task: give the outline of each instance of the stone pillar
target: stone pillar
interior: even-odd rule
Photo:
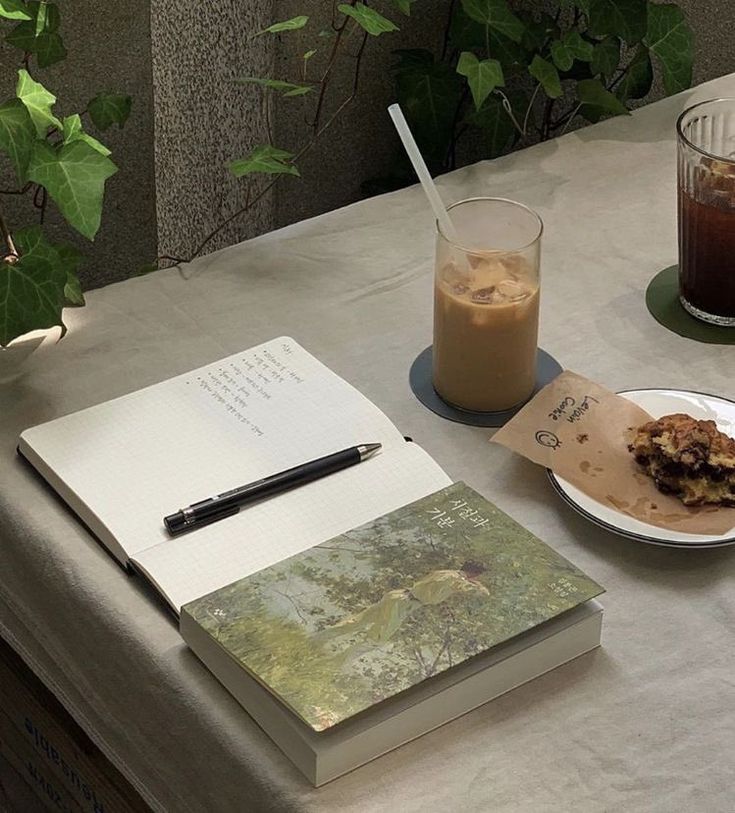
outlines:
[[[272,22],[271,0],[150,0],[155,140],[155,179],[159,253],[186,257],[215,227],[242,206],[247,182],[232,177],[226,163],[248,153],[255,145],[267,142],[267,115],[259,87],[237,85],[234,80],[243,76],[268,76],[272,66],[273,38],[251,36]],[[270,229],[272,225],[273,200],[268,194],[248,214],[233,221],[206,246],[206,253]]]

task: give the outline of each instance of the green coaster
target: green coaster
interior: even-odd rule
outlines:
[[[735,344],[735,327],[726,327],[708,324],[696,318],[687,312],[679,301],[678,282],[678,266],[674,265],[661,271],[651,280],[646,291],[646,304],[650,312],[657,321],[665,327],[681,336],[705,343],[723,344]]]

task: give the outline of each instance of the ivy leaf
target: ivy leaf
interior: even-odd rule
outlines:
[[[393,0],[395,5],[404,15],[409,16],[411,15],[411,5],[417,0]]]
[[[282,96],[289,97],[301,96],[313,91],[313,86],[309,85],[300,85],[277,79],[252,77],[243,77],[234,81],[239,84],[255,84],[278,91],[282,92]]]
[[[39,67],[44,68],[56,63],[66,58],[67,52],[60,35],[56,33],[43,33],[36,38],[36,45],[34,51]]]
[[[529,70],[530,75],[536,79],[541,85],[549,98],[559,98],[563,93],[561,83],[558,72],[555,66],[538,55],[535,55],[530,65]]]
[[[664,87],[667,94],[674,94],[691,86],[694,49],[694,35],[686,20],[682,11],[678,6],[671,4],[660,5],[649,3],[648,12],[648,28],[645,42],[649,49],[657,58],[662,70]]]
[[[76,273],[82,259],[81,252],[75,247],[67,243],[56,246],[57,253],[61,264],[66,274],[66,282],[64,288],[64,297],[67,305],[74,306],[83,306],[85,302],[81,288],[81,284]]]
[[[647,0],[591,0],[589,11],[589,32],[596,36],[614,35],[621,37],[627,44],[634,44],[640,41],[646,35],[647,27]]]
[[[592,48],[594,52],[591,62],[591,70],[594,75],[601,74],[606,80],[610,80],[620,62],[620,58],[621,44],[619,38],[612,36],[608,36]]]
[[[461,5],[456,5],[450,24],[449,34],[451,45],[459,51],[481,49],[499,61],[506,76],[515,73],[524,68],[527,62],[525,50],[516,42],[485,25],[472,20],[462,9]]]
[[[508,7],[506,0],[462,0],[462,6],[466,14],[472,19],[500,32],[515,42],[520,42],[524,32],[524,24]]]
[[[591,62],[594,54],[594,45],[581,37],[579,31],[573,30],[566,34],[563,41],[566,48],[574,59],[585,62]]]
[[[41,138],[45,138],[49,126],[62,127],[61,122],[52,114],[51,109],[57,98],[39,83],[32,79],[27,70],[22,69],[17,72],[19,77],[16,89],[16,95],[25,106],[36,129],[37,135]]]
[[[130,115],[132,104],[131,96],[107,93],[100,93],[89,102],[87,107],[91,120],[98,129],[103,131],[115,124],[122,128]]]
[[[303,54],[303,61],[305,62],[312,58],[317,52],[317,50],[315,49],[310,49]]]
[[[69,224],[87,238],[93,240],[99,228],[101,217],[105,181],[117,171],[117,167],[108,157],[103,155],[82,140],[76,140],[53,149],[45,140],[35,142],[28,170],[28,179],[46,188],[49,195],[54,201]]]
[[[525,50],[531,53],[530,60],[534,53],[542,51],[547,40],[560,37],[560,28],[554,19],[549,14],[543,13],[537,19],[529,13],[524,13],[522,19],[525,27],[521,40],[521,44]]]
[[[554,40],[551,44],[550,48],[553,61],[557,68],[562,71],[568,71],[572,66],[574,59],[562,41]]]
[[[85,305],[85,300],[82,292],[80,280],[74,275],[68,275],[64,288],[64,292],[65,302],[70,306],[80,307]]]
[[[254,37],[260,36],[267,33],[279,33],[285,31],[297,30],[305,27],[309,20],[309,17],[305,15],[300,15],[284,21],[275,23],[263,30],[251,35]]]
[[[397,52],[401,60],[393,69],[396,79],[397,96],[422,152],[431,170],[442,169],[452,138],[455,112],[462,94],[462,81],[448,63],[435,61],[433,55],[428,51],[417,49]]]
[[[504,78],[502,68],[498,60],[490,59],[480,61],[473,53],[466,51],[460,55],[457,67],[457,73],[466,77],[472,94],[476,109],[479,110],[491,92],[498,86],[504,86]]]
[[[44,1],[40,2],[36,13],[35,28],[35,33],[38,37],[45,29],[48,18],[48,3]]]
[[[32,2],[26,5],[31,15],[30,20],[18,24],[5,38],[8,43],[26,52],[36,55],[39,67],[47,67],[60,61],[66,57],[67,53],[61,37],[57,32],[60,24],[60,14],[56,5],[49,3]]]
[[[578,82],[576,87],[577,97],[580,103],[600,110],[606,113],[611,113],[615,115],[624,114],[629,115],[629,112],[621,100],[612,93],[606,89],[599,79],[588,79]]]
[[[26,179],[26,173],[33,145],[36,138],[36,131],[27,109],[19,99],[12,99],[0,106],[0,149],[7,153],[15,169],[19,185],[23,184]]]
[[[616,94],[623,102],[629,99],[639,99],[645,97],[649,92],[653,83],[653,68],[648,50],[642,43],[638,47],[635,55],[616,90]]]
[[[32,20],[31,16],[22,0],[0,0],[0,17],[13,20]]]
[[[253,150],[248,157],[235,160],[229,163],[229,170],[237,177],[241,177],[254,173],[301,175],[296,166],[292,163],[293,153],[276,148],[270,145],[260,145]]]
[[[111,153],[109,149],[96,139],[84,132],[79,114],[75,114],[64,118],[63,123],[63,139],[64,143],[70,143],[76,140],[81,140],[85,142],[98,152],[104,156],[109,156]]]
[[[66,271],[56,248],[47,242],[39,225],[15,231],[14,238],[21,257],[15,264],[0,263],[0,346],[5,346],[15,338],[32,330],[49,328],[58,325],[62,326],[62,336],[65,331],[62,319],[62,310],[64,303],[64,289],[67,279]]]
[[[385,33],[399,30],[397,26],[391,21],[373,9],[358,1],[354,6],[346,4],[340,4],[337,9],[342,13],[352,18],[369,34],[374,36],[378,36]]]
[[[482,138],[488,154],[492,158],[503,154],[511,147],[515,140],[517,132],[510,117],[504,108],[501,99],[496,95],[491,95],[485,102],[480,110],[473,110],[465,121],[479,128],[482,132]]]

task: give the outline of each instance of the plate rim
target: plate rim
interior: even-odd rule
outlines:
[[[697,542],[687,542],[663,539],[627,530],[612,524],[592,514],[575,501],[564,489],[554,473],[550,468],[546,468],[547,477],[558,496],[569,506],[583,517],[597,526],[623,537],[658,546],[690,549],[711,549],[735,544],[735,535],[722,539],[713,539]],[[672,393],[679,393],[704,396],[726,402],[735,406],[735,399],[696,390],[690,390],[661,387],[643,387],[615,391],[619,396],[633,393],[654,391]]]

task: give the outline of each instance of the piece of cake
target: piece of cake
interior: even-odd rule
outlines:
[[[628,447],[644,470],[653,478],[660,491],[678,496],[686,506],[708,504],[735,506],[735,440],[718,430],[713,420],[697,420],[686,414],[677,413],[668,415],[640,426],[636,431],[632,442]]]

